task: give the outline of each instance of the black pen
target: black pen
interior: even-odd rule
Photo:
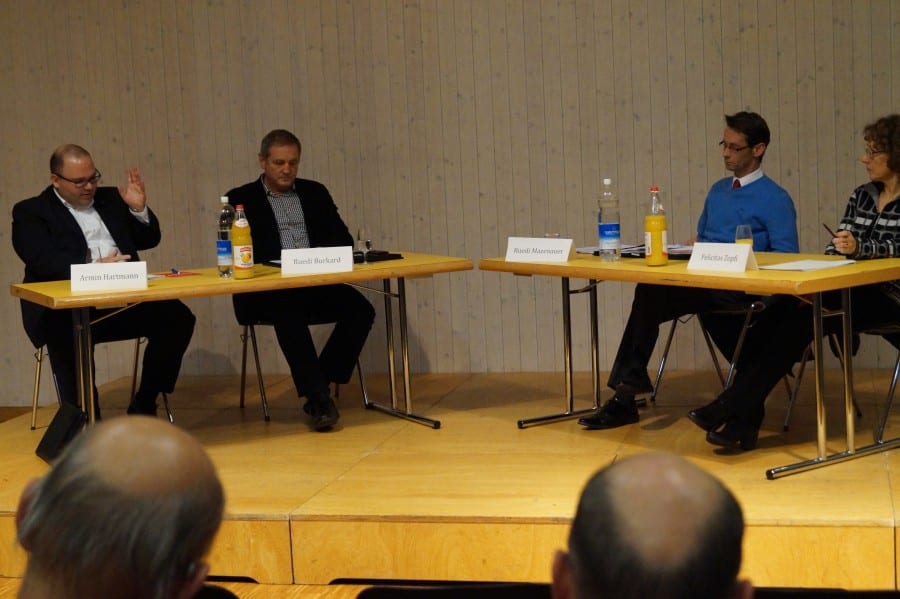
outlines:
[[[833,237],[831,238],[835,238],[838,236],[837,235],[834,231],[829,228],[827,224],[823,223],[822,223],[825,230]]]

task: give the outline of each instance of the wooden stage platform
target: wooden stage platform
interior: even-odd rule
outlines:
[[[306,423],[288,376],[268,375],[272,422],[265,423],[255,395],[243,411],[238,408],[238,377],[183,378],[173,400],[177,424],[201,439],[219,469],[227,494],[226,519],[211,555],[213,575],[243,577],[270,584],[324,584],[335,579],[412,579],[504,581],[548,581],[552,551],[564,545],[579,490],[592,472],[620,456],[661,449],[683,455],[722,478],[742,502],[748,527],[743,571],[756,585],[893,590],[897,585],[898,480],[900,452],[879,454],[773,481],[765,480],[765,469],[815,456],[814,409],[809,377],[789,433],[780,432],[786,396],[780,387],[769,400],[767,422],[757,451],[726,456],[704,441],[704,434],[683,416],[689,408],[713,399],[715,388],[711,373],[668,372],[658,405],[643,410],[640,424],[610,431],[584,431],[574,420],[519,430],[515,421],[564,409],[560,374],[430,374],[413,377],[416,410],[443,421],[439,431],[362,408],[358,385],[343,386],[339,401],[342,417],[340,429],[323,434],[313,432]],[[29,430],[30,413],[0,424],[0,577],[20,577],[26,558],[14,541],[14,510],[25,481],[46,471],[46,465],[32,453],[55,409],[47,406],[39,411],[39,429]],[[856,371],[857,396],[865,415],[858,425],[858,443],[868,443],[877,405],[881,404],[889,372]],[[829,449],[842,449],[844,440],[837,373],[829,373]],[[101,389],[106,418],[124,412],[127,378]],[[576,376],[577,408],[589,405],[590,383],[587,373]],[[386,376],[369,376],[370,393],[376,398],[386,397]],[[900,433],[900,417],[894,417],[888,435]]]

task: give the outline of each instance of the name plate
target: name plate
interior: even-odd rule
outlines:
[[[689,270],[728,272],[744,272],[748,270],[758,270],[758,266],[753,252],[752,245],[748,244],[726,243],[695,243],[687,268]]]
[[[573,251],[573,240],[556,238],[509,237],[505,260],[511,262],[566,262],[571,258]]]
[[[147,288],[147,273],[146,262],[139,262],[93,263],[71,265],[70,276],[71,292],[89,291],[143,289]]]
[[[281,250],[281,271],[283,275],[326,273],[353,271],[353,250],[351,246],[341,246],[339,247],[323,247]]]

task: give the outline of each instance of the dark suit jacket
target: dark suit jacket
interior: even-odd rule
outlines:
[[[14,249],[25,265],[24,283],[32,282],[70,279],[70,265],[87,263],[88,247],[84,235],[76,221],[54,192],[52,186],[48,186],[40,195],[18,202],[13,208],[12,237]],[[99,187],[94,198],[94,206],[116,243],[121,254],[130,254],[132,262],[139,260],[138,251],[158,246],[161,236],[159,221],[150,210],[150,222],[145,224],[133,216],[115,187]],[[47,308],[22,300],[23,321],[27,334],[37,348],[46,343],[41,319]]]
[[[336,206],[326,187],[319,182],[303,179],[295,179],[295,189],[300,199],[311,247],[353,246],[353,238],[339,214]],[[274,259],[280,259],[282,248],[276,219],[267,199],[261,178],[242,186],[231,190],[226,194],[232,207],[242,203],[251,228],[254,250],[254,262],[259,263]]]

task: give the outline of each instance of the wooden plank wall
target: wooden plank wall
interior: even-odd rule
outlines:
[[[798,206],[803,250],[819,251],[825,241],[820,222],[836,223],[849,191],[866,176],[859,164],[861,126],[900,107],[900,3],[896,0],[144,0],[39,0],[0,3],[0,173],[0,203],[7,215],[15,201],[36,193],[46,184],[48,155],[58,143],[77,142],[91,150],[107,184],[122,184],[126,165],[140,165],[165,233],[162,246],[145,254],[151,270],[212,264],[214,214],[220,193],[257,175],[256,153],[261,135],[275,127],[290,128],[304,141],[301,175],[326,182],[352,231],[362,227],[379,247],[481,258],[503,254],[507,236],[560,233],[585,246],[594,240],[593,212],[602,176],[613,176],[621,198],[624,238],[638,240],[648,185],[661,187],[674,241],[690,238],[708,186],[724,173],[718,148],[725,113],[750,108],[766,116],[775,137],[764,161],[766,172],[790,191]],[[561,370],[560,290],[555,280],[518,278],[474,271],[409,283],[412,365],[417,372]],[[227,297],[190,301],[199,322],[183,372],[221,375],[238,369],[240,340]],[[15,301],[8,297],[0,321],[2,369],[10,394],[3,403],[22,403],[30,391],[32,362]],[[632,288],[610,284],[602,287],[604,365],[608,365],[629,308]],[[671,368],[707,368],[709,359],[693,326],[678,334]],[[127,372],[127,347],[98,350],[98,378],[118,377]],[[576,299],[576,366],[588,368],[586,319]],[[385,370],[382,324],[365,350],[364,363],[371,370]],[[873,340],[863,346],[862,365],[889,365],[892,353]],[[285,370],[270,333],[262,336],[269,369]],[[22,266],[12,253],[0,269],[6,282],[20,281]],[[10,248],[8,226],[0,228],[0,242]]]

